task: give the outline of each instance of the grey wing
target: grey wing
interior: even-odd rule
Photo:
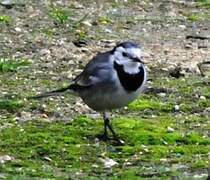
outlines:
[[[109,62],[109,56],[106,54],[108,53],[102,53],[93,58],[93,60],[89,62],[86,66],[84,70],[81,74],[77,76],[73,82],[72,86],[74,90],[78,90],[91,87],[101,85],[99,86],[104,86],[113,82],[113,78],[112,73],[113,75],[113,70],[112,66]]]

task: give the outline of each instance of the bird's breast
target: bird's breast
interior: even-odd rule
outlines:
[[[133,92],[138,90],[144,84],[146,77],[146,73],[144,67],[142,66],[139,67],[139,72],[132,74],[125,72],[123,65],[121,65],[114,61],[114,69],[116,70],[118,78],[119,78],[120,83],[124,89],[125,90],[128,92]]]

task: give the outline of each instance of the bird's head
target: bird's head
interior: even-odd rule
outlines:
[[[138,68],[143,65],[142,56],[142,51],[141,46],[135,43],[131,42],[124,42],[119,44],[113,48],[112,52],[114,59],[114,60],[117,64],[122,65],[124,66],[124,70],[128,72],[129,73],[136,73],[137,70],[138,72]]]

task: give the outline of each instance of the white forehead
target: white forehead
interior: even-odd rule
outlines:
[[[140,48],[136,47],[134,47],[124,48],[120,46],[121,47],[117,47],[116,50],[117,51],[121,53],[124,52],[128,53],[133,56],[138,56],[139,58],[142,54],[142,50]]]

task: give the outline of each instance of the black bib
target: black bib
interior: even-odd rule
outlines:
[[[136,91],[143,83],[145,76],[144,68],[141,65],[139,68],[139,72],[134,74],[131,74],[124,71],[123,65],[121,65],[117,64],[114,60],[114,67],[117,72],[121,85],[123,86],[125,90],[129,92]]]

